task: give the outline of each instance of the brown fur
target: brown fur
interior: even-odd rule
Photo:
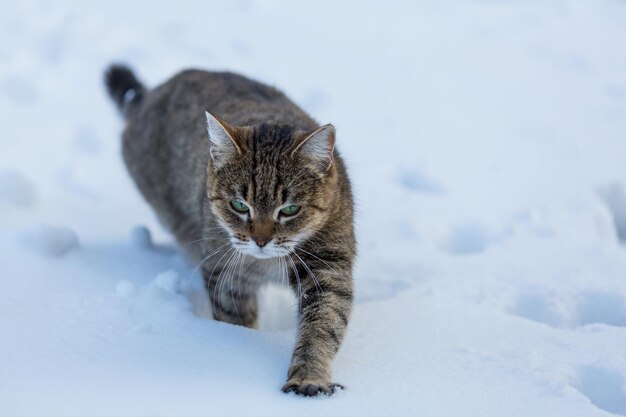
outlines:
[[[235,74],[190,70],[182,72],[155,89],[147,91],[126,67],[112,67],[107,74],[108,89],[128,121],[122,140],[124,160],[139,189],[163,222],[174,234],[183,247],[192,248],[190,255],[200,262],[215,319],[254,328],[257,321],[256,293],[260,286],[277,275],[287,277],[299,300],[299,322],[298,337],[284,390],[306,395],[332,392],[335,386],[331,381],[331,363],[344,337],[352,306],[352,269],[355,252],[351,188],[342,159],[334,147],[335,131],[331,125],[321,127],[278,90]],[[301,208],[297,214],[285,217],[279,209],[286,204],[298,204]],[[250,209],[248,213],[239,213],[232,206],[232,199],[245,202]],[[206,129],[205,110],[209,121],[209,135]]]

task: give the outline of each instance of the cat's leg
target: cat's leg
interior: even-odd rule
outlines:
[[[256,328],[258,323],[258,315],[257,294],[258,286],[250,283],[246,278],[243,271],[239,271],[233,266],[221,266],[210,268],[205,268],[204,276],[205,280],[205,286],[208,294],[214,317],[217,320],[233,324],[240,325],[251,328]]]
[[[338,385],[331,383],[331,363],[343,340],[351,311],[353,298],[350,262],[332,262],[299,255],[294,261],[296,271],[292,286],[296,292],[300,292],[299,303],[299,324],[297,340],[288,374],[288,380],[282,388],[284,392],[295,392],[302,395],[311,396],[321,394],[331,394]]]

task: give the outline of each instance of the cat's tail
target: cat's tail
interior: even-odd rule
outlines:
[[[136,77],[132,71],[125,65],[114,64],[109,67],[105,73],[105,82],[109,94],[124,117],[128,118],[131,113],[144,98],[146,91],[145,87]]]

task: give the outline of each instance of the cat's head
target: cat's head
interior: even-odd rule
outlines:
[[[309,132],[297,130],[288,125],[271,122],[253,126],[237,127],[207,113],[208,131],[211,147],[208,168],[208,196],[211,209],[220,225],[228,232],[232,246],[241,252],[262,259],[283,256],[294,250],[299,243],[307,239],[322,227],[328,217],[333,199],[337,194],[337,174],[333,157],[336,131],[332,125],[326,125]]]

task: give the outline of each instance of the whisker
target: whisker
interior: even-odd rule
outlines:
[[[232,284],[233,282],[235,272],[242,255],[240,251],[236,251],[236,255],[235,259],[232,263],[233,265],[230,270],[230,276],[227,275],[228,283],[227,282],[228,290],[231,295],[231,300],[235,309],[238,318],[241,320],[241,317],[238,310],[237,304],[235,303]]]
[[[214,266],[214,267],[211,272],[210,277],[211,283],[213,279],[214,272],[216,268],[224,257],[228,254],[235,249],[231,247],[221,256]],[[217,282],[215,282],[215,287],[213,293],[212,307],[214,311],[216,310],[215,305],[215,297],[216,293],[215,292],[217,285],[219,282],[219,276],[218,274]]]
[[[228,245],[228,243],[219,247],[213,252],[209,255],[201,260],[199,263],[194,269],[190,275],[187,280],[188,281],[192,280],[194,275],[198,270],[198,269],[202,267],[205,262],[213,256],[220,252],[224,247]]]
[[[301,282],[297,268],[293,259],[290,256],[286,258],[289,260],[291,265],[290,265],[294,272],[296,279],[298,289],[297,294],[298,292],[298,302],[300,305],[302,294],[302,287]]]
[[[281,284],[284,286],[288,286],[288,276],[286,260],[283,256],[277,258],[279,261],[279,265],[281,269]]]
[[[300,261],[309,275],[310,275],[313,280],[316,287],[316,290],[323,295],[323,291],[315,275],[311,270],[304,260],[294,251],[295,252],[292,252]]]
[[[185,246],[187,246],[200,242],[212,240],[214,240],[217,238],[214,236],[210,236],[212,237],[207,237],[199,239],[186,243],[182,244]]]
[[[215,301],[219,295],[220,299],[220,303],[223,303],[221,298],[223,294],[222,289],[224,285],[227,282],[227,278],[231,264],[234,258],[238,252],[235,250],[230,256],[227,260],[225,266],[221,270],[218,276],[216,286],[214,290],[214,299]],[[222,276],[224,277],[222,280]]]
[[[333,269],[332,266],[325,261],[314,254],[307,251],[301,248],[297,247],[294,249],[299,250],[309,255],[314,257],[325,264],[333,273],[339,276],[343,277],[343,276]]]
[[[237,295],[240,299],[241,295],[241,280],[243,275],[245,271],[244,267],[246,258],[245,254],[242,252],[240,252],[240,258],[241,260],[239,266],[239,272],[237,275]],[[241,319],[239,316],[238,317]]]
[[[221,226],[214,226],[216,227],[206,228],[202,231],[204,235],[208,235],[209,233],[206,233],[210,231],[210,235],[211,234],[218,232],[222,234],[217,237],[221,237],[229,236],[229,233]],[[215,239],[216,237],[217,236],[206,236],[204,237],[190,242],[184,243],[184,246],[188,246],[199,242]]]

